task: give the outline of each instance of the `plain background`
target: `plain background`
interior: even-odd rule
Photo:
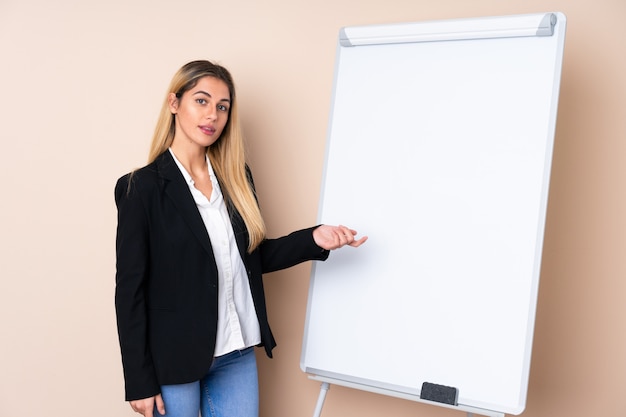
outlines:
[[[626,385],[626,255],[626,77],[626,0],[412,0],[224,1],[194,0],[168,1],[0,0],[0,118],[2,125],[0,248],[0,417],[42,415],[58,417],[135,415],[123,400],[123,384],[113,308],[116,213],[112,190],[117,177],[145,163],[151,135],[166,87],[176,69],[192,59],[212,59],[228,67],[235,77],[252,167],[271,236],[315,224],[330,104],[337,34],[342,26],[555,11],[566,13],[568,19],[549,206],[526,417],[626,416],[623,392]],[[309,380],[299,367],[310,263],[266,276],[270,319],[279,344],[272,361],[259,354],[262,417],[312,416],[320,384]],[[461,412],[333,386],[324,405],[323,417],[362,416],[461,416]],[[376,167],[345,161],[364,175],[376,175]],[[372,87],[372,100],[385,100],[385,82]],[[378,343],[374,328],[371,343]]]

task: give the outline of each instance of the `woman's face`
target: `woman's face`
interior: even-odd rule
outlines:
[[[174,142],[182,142],[194,146],[205,148],[215,143],[220,136],[228,120],[229,110],[231,104],[229,88],[222,80],[209,76],[200,79],[193,88],[187,91],[178,99],[173,92],[169,97],[170,111],[176,115],[176,128]]]

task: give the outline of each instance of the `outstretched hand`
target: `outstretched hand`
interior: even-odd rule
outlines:
[[[313,237],[317,245],[326,250],[332,250],[340,248],[346,245],[357,247],[364,243],[367,239],[367,235],[357,240],[355,237],[357,233],[356,231],[342,225],[336,226],[322,225],[313,230]]]

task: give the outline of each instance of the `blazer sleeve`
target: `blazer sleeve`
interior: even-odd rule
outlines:
[[[323,249],[316,244],[313,237],[313,231],[317,226],[293,232],[286,236],[275,239],[268,239],[264,240],[259,249],[261,253],[262,269],[263,273],[267,273],[288,268],[303,262],[313,260],[325,261],[329,256],[330,251]]]
[[[115,200],[118,211],[118,220],[116,242],[116,279],[115,302],[119,340],[120,344],[126,389],[125,397],[127,401],[151,397],[159,393],[160,389],[154,368],[148,341],[148,329],[145,289],[149,268],[149,242],[147,213],[144,206],[138,186],[139,176],[129,174],[119,179],[115,188]]]

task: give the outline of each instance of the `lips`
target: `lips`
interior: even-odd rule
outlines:
[[[214,127],[210,126],[199,126],[200,130],[205,134],[207,135],[211,135],[215,134],[216,130]]]

